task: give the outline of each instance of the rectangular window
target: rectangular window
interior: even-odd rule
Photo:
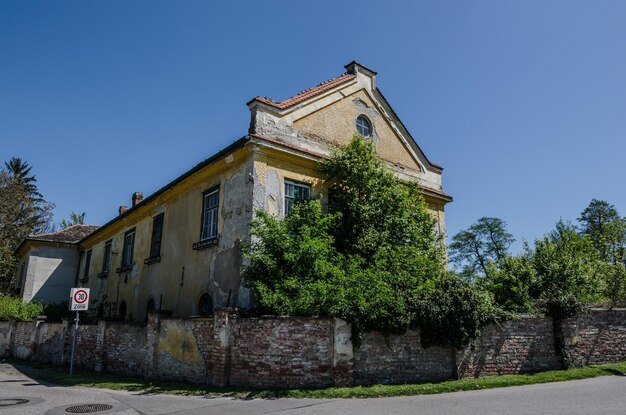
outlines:
[[[112,240],[110,240],[105,243],[104,250],[104,252],[102,268],[102,274],[106,275],[110,270],[111,256]]]
[[[153,223],[151,241],[150,258],[155,258],[161,256],[161,245],[163,225],[164,214],[162,213],[153,218]]]
[[[285,201],[284,205],[285,217],[289,214],[293,208],[294,204],[302,200],[308,199],[310,196],[310,185],[295,182],[287,180],[285,180]]]
[[[217,238],[218,209],[219,203],[219,188],[211,190],[204,193],[203,198],[202,221],[201,236],[201,240]]]
[[[124,240],[121,268],[126,268],[131,266],[133,261],[133,255],[135,235],[135,227],[125,233]]]
[[[92,254],[92,250],[88,250],[90,251],[87,251],[85,259],[85,266],[83,275],[83,279],[84,281],[88,280],[89,276],[89,272]]]

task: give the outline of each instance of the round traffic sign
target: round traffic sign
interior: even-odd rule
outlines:
[[[88,295],[86,291],[81,289],[76,291],[73,298],[75,303],[81,304],[86,302],[88,298]]]

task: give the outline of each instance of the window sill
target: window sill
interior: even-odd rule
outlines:
[[[152,257],[151,257],[144,260],[144,264],[149,265],[160,262],[161,260],[161,255],[156,256]]]
[[[132,265],[128,265],[121,267],[116,270],[117,274],[132,270]]]
[[[193,244],[193,250],[200,250],[208,248],[214,246],[218,244],[218,237],[213,237],[215,238],[210,238],[197,242]]]
[[[107,278],[109,273],[108,270],[107,272],[103,272],[97,275],[97,278]]]

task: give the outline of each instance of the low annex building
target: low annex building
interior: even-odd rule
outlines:
[[[59,303],[68,299],[69,295],[69,288],[74,286],[78,274],[79,260],[79,242],[98,228],[98,226],[80,224],[71,226],[57,232],[28,236],[20,245],[16,251],[19,259],[18,274],[16,291],[25,302],[35,301],[46,303]]]
[[[453,199],[442,190],[442,168],[427,158],[376,85],[376,72],[352,61],[343,74],[280,102],[264,97],[257,97],[248,102],[251,118],[248,134],[193,168],[145,199],[142,193],[134,193],[130,208],[121,206],[117,217],[92,232],[80,241],[79,283],[91,289],[91,303],[99,317],[144,321],[151,309],[175,316],[210,315],[216,307],[232,307],[249,308],[253,301],[249,292],[241,283],[240,274],[243,262],[240,246],[249,236],[249,223],[258,208],[279,216],[287,215],[295,201],[312,196],[325,197],[324,179],[316,169],[318,161],[330,156],[332,148],[349,143],[355,132],[374,141],[378,155],[404,180],[420,182],[428,206],[437,219],[440,233],[445,233],[444,205]]]

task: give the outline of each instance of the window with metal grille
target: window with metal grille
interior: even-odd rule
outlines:
[[[285,180],[285,204],[284,202],[285,210],[285,217],[292,211],[294,204],[300,201],[308,199],[310,196],[310,186],[306,184]]]
[[[124,240],[123,250],[122,255],[122,259],[121,268],[131,267],[133,261],[133,257],[135,234],[135,227],[125,233]]]
[[[162,213],[153,218],[153,223],[151,241],[150,258],[155,258],[161,255],[161,244],[162,238],[163,224],[164,214]]]
[[[219,200],[219,187],[208,191],[204,193],[203,198],[202,220],[201,231],[201,240],[213,239],[217,237],[218,212]]]

